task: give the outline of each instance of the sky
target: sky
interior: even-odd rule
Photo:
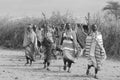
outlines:
[[[105,6],[107,1],[111,1],[109,0],[0,0],[0,16],[7,16],[5,15],[17,17],[32,16],[38,17],[42,16],[41,13],[42,12],[43,12],[48,16],[50,16],[53,11],[59,11],[63,14],[67,12],[68,11],[70,12],[75,16],[83,17],[87,15],[88,11],[89,12],[92,14],[102,11],[100,10]],[[118,1],[120,0],[116,0],[114,1]]]

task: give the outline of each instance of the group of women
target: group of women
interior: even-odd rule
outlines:
[[[106,53],[104,48],[103,45],[102,35],[98,30],[97,26],[95,25],[94,24],[88,27],[87,25],[83,25],[77,24],[76,30],[73,30],[70,24],[71,23],[65,23],[67,24],[62,24],[59,28],[59,30],[57,30],[53,29],[48,26],[46,26],[38,28],[37,26],[30,24],[25,31],[25,33],[23,45],[25,49],[25,54],[27,62],[26,64],[28,64],[30,60],[30,66],[32,63],[32,61],[36,61],[34,59],[34,55],[42,50],[42,52],[44,52],[44,68],[48,69],[46,70],[51,70],[49,69],[51,58],[52,60],[52,56],[56,57],[56,56],[54,52],[55,51],[59,50],[62,54],[64,64],[63,69],[68,71],[69,73],[72,63],[75,63],[75,59],[78,58],[78,57],[80,53],[79,51],[81,48],[81,52],[85,54],[87,56],[88,60],[88,67],[86,73],[87,76],[89,73],[90,68],[93,67],[95,68],[95,76],[93,77],[97,78],[97,74],[100,69],[103,62],[106,58]],[[55,32],[59,33],[58,34],[57,37],[55,36]],[[44,48],[44,51],[43,50]]]

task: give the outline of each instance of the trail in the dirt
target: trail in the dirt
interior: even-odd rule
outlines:
[[[62,67],[63,63],[62,60],[53,60],[50,67],[51,71],[46,71],[48,70],[43,69],[43,65],[42,62],[44,61],[37,59],[36,63],[35,61],[32,66],[24,66],[25,60],[24,53],[23,51],[19,51],[9,50],[0,49],[0,80],[95,80],[94,78],[90,76],[86,76],[85,74],[87,66],[87,60],[84,58],[79,58],[76,63],[72,65],[71,73],[64,72]],[[107,60],[104,64],[102,69],[100,73],[99,71],[99,80],[120,80],[120,62],[109,61]],[[95,73],[94,72],[94,69],[91,69],[91,74]]]

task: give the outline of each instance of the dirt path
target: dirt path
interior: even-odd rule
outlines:
[[[86,68],[87,63],[86,65],[87,60],[83,58],[78,59],[77,63],[73,64],[71,71],[73,71],[70,73],[66,73],[68,72],[63,71],[62,67],[63,63],[62,60],[53,60],[50,67],[51,71],[44,70],[43,67],[42,60],[38,60],[35,62],[34,62],[32,66],[24,66],[25,61],[24,52],[22,51],[18,51],[8,50],[0,49],[0,80],[95,80],[94,78],[90,76],[86,76],[85,74],[87,66]],[[99,80],[120,80],[120,62],[109,61],[107,60],[104,65],[103,69],[100,73],[99,71]],[[93,69],[92,68],[91,73],[94,73]]]

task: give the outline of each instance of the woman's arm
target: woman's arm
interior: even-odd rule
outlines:
[[[73,39],[74,45],[75,48],[78,49],[77,38],[76,37],[76,33],[74,32],[72,32]]]

